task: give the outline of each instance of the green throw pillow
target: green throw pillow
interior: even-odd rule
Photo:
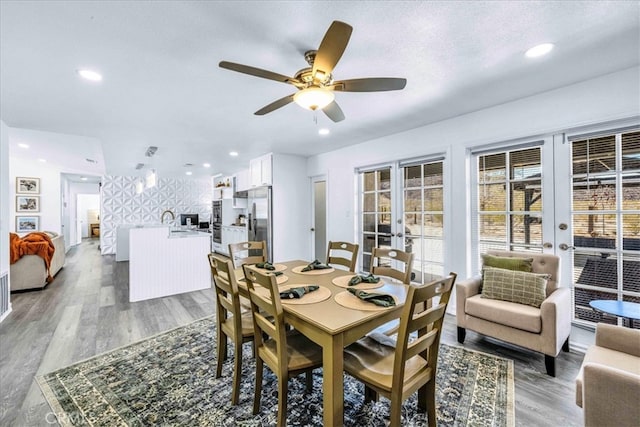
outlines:
[[[501,257],[487,254],[483,254],[482,257],[484,267],[491,267],[519,271],[528,272],[532,272],[532,266],[533,258],[525,258],[505,257]]]
[[[483,289],[481,297],[506,301],[528,305],[539,308],[546,297],[546,286],[550,275],[509,270],[489,267],[483,268]]]

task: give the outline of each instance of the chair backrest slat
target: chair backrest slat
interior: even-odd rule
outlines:
[[[347,267],[350,271],[355,272],[359,247],[359,245],[347,242],[337,241],[338,242],[329,241],[328,246],[326,261],[327,264],[338,264]]]
[[[284,313],[281,302],[276,277],[272,274],[266,274],[259,271],[251,265],[246,264],[242,266],[249,291],[249,295],[253,312],[256,346],[258,349],[263,343],[262,332],[275,341],[277,352],[277,359],[281,361],[287,366],[288,360],[286,337],[286,329],[284,321]],[[267,289],[268,294],[257,292],[261,288]]]
[[[230,257],[234,264],[235,268],[238,268],[245,264],[254,264],[262,262],[266,262],[268,258],[266,242],[264,241],[248,241],[228,245]]]
[[[393,387],[402,388],[402,381],[404,377],[404,368],[407,360],[419,354],[428,359],[426,365],[435,368],[442,327],[442,322],[456,277],[456,273],[450,273],[448,277],[423,285],[409,285],[405,306],[401,315],[394,360]],[[440,300],[436,306],[424,311],[419,311],[427,301],[436,296],[440,296]],[[409,335],[414,332],[418,332],[418,338],[409,343]]]
[[[236,280],[231,261],[217,257],[212,254],[208,254],[216,297],[216,314],[218,323],[222,323],[228,319],[233,318],[235,330],[242,331],[241,320],[240,297]]]
[[[426,334],[419,337],[408,344],[405,354],[405,361],[417,355],[429,350],[437,338],[437,330],[431,330]]]
[[[411,278],[412,267],[414,255],[411,253],[395,249],[383,248],[373,248],[371,261],[370,272],[375,275],[379,275],[393,278],[405,284],[410,284]],[[384,259],[390,261],[392,260],[402,262],[404,265],[404,270],[398,270],[382,264]]]

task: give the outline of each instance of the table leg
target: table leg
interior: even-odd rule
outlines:
[[[344,399],[343,376],[343,336],[340,334],[332,336],[323,347],[323,416],[324,426],[342,426],[344,418]]]

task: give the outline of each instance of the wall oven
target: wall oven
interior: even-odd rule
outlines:
[[[221,237],[222,215],[222,200],[216,200],[212,202],[212,225],[211,223],[212,231],[212,242],[221,244]]]

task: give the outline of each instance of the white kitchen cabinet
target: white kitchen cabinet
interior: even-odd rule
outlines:
[[[254,159],[250,160],[250,168],[249,168],[251,187],[272,185],[272,154],[270,153]]]
[[[235,192],[248,191],[251,187],[250,169],[243,169],[234,175]]]
[[[222,253],[229,255],[228,245],[247,241],[248,237],[247,228],[243,226],[221,226]]]

